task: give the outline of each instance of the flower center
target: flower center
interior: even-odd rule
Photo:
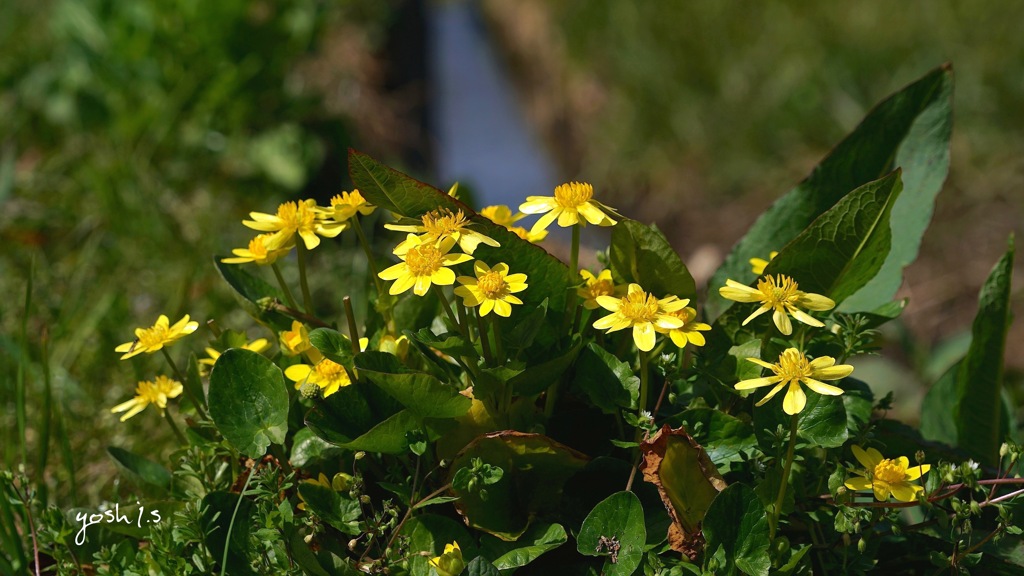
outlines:
[[[422,216],[423,227],[426,233],[431,236],[438,237],[447,236],[461,231],[461,228],[467,223],[464,213],[460,210],[454,214],[447,210],[442,211],[436,210]]]
[[[266,236],[261,234],[249,241],[248,250],[255,260],[267,260],[268,252],[264,241]]]
[[[491,271],[486,273],[478,279],[478,288],[490,299],[494,299],[503,295],[506,290],[507,285],[504,279],[500,273],[495,271]]]
[[[315,370],[317,374],[319,383],[321,387],[326,387],[337,381],[348,383],[348,377],[343,366],[328,359],[324,359],[315,365]]]
[[[592,199],[593,193],[593,187],[588,183],[573,182],[564,184],[555,188],[554,195],[556,202],[563,208],[577,208]]]
[[[429,276],[441,268],[443,263],[442,259],[443,255],[439,249],[431,243],[427,243],[411,248],[407,253],[405,261],[409,269],[414,276]]]
[[[659,309],[659,302],[654,296],[642,291],[636,291],[622,298],[619,313],[634,323],[643,323],[655,320]]]
[[[786,381],[797,380],[810,377],[812,374],[810,363],[804,355],[795,349],[787,349],[780,357],[778,363],[773,366],[773,371],[776,375],[781,377]]]
[[[899,460],[888,459],[884,459],[877,464],[874,470],[873,476],[878,479],[891,484],[901,482],[906,479],[906,469]]]
[[[596,280],[587,286],[587,290],[591,299],[595,299],[599,296],[610,295],[614,292],[614,283],[610,280]]]
[[[277,216],[282,222],[282,230],[295,231],[306,229],[310,229],[314,226],[315,218],[315,214],[305,202],[287,202],[280,205],[278,211]]]
[[[678,329],[685,330],[688,324],[695,320],[696,316],[696,312],[694,308],[686,307],[670,314],[678,318],[683,321],[684,325]]]
[[[797,282],[788,276],[782,275],[768,276],[758,281],[758,290],[764,295],[764,302],[773,307],[775,307],[789,303],[797,297],[799,292]]]
[[[170,333],[169,326],[155,325],[151,327],[143,329],[140,335],[138,333],[138,345],[143,347],[144,349],[158,346],[163,344],[170,339]]]

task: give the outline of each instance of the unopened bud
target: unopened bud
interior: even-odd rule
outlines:
[[[867,547],[866,540],[862,538],[858,540],[857,547],[859,553],[863,553],[865,552]]]
[[[358,544],[358,539],[353,538],[355,539],[351,539],[348,543],[348,548],[349,550],[354,551]]]
[[[1002,443],[999,450],[999,454],[1000,458],[1004,458],[1009,452],[1009,445],[1006,443]]]
[[[366,455],[367,454],[363,451],[357,451],[354,455],[354,460],[359,460],[363,459]]]

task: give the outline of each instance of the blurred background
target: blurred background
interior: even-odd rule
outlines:
[[[26,389],[27,445],[43,455],[32,472],[60,502],[96,502],[116,491],[116,476],[104,451],[109,444],[158,453],[164,427],[149,413],[121,424],[108,408],[130,397],[137,380],[151,377],[157,363],[119,362],[112,349],[162,313],[250,329],[211,265],[213,256],[245,245],[250,234],[240,223],[249,211],[274,212],[281,201],[310,197],[323,201],[349,187],[344,155],[351,145],[442,189],[458,179],[477,204],[517,204],[528,195],[550,195],[553,186],[575,178],[593,183],[601,200],[637,220],[659,223],[698,279],[706,279],[758,214],[797,182],[880,100],[944,62],[952,61],[957,79],[951,172],[917,262],[907,270],[902,294],[911,300],[901,323],[886,335],[887,361],[866,362],[863,379],[896,391],[907,422],[917,419],[914,401],[965,348],[979,286],[1024,218],[1024,35],[1024,4],[866,0],[853,4],[677,2],[342,0],[135,0],[6,0],[0,4],[0,341],[0,431],[16,446],[17,383]],[[1018,322],[1009,338],[1009,378],[1019,394],[1024,354],[1024,323]],[[327,266],[316,286],[333,287],[345,274]],[[210,334],[203,329],[184,346],[199,352]],[[1014,302],[1020,314],[1022,268],[1018,265]],[[3,466],[12,467],[18,455],[5,447]],[[47,438],[39,422],[59,432]],[[561,253],[558,236],[547,249]]]

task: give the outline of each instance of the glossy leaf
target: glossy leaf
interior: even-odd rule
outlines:
[[[327,328],[318,328],[309,332],[309,336],[310,344],[326,357],[334,362],[343,366],[351,373],[354,354],[351,341],[339,332],[335,330]]]
[[[429,567],[428,562],[431,557],[437,557],[443,552],[445,545],[454,542],[458,542],[465,558],[472,557],[475,553],[474,539],[462,525],[447,517],[431,514],[421,514],[410,519],[402,528],[401,535],[409,537],[409,559],[410,575],[415,576],[435,576],[436,572]]]
[[[855,130],[840,142],[806,179],[772,205],[754,224],[712,277],[705,310],[709,320],[714,320],[733,304],[716,293],[728,278],[740,281],[752,277],[748,260],[754,257],[765,258],[770,251],[779,250],[849,192],[900,167],[906,189],[892,218],[900,223],[892,244],[900,248],[890,253],[876,287],[865,287],[865,299],[888,301],[898,287],[902,266],[915,258],[920,238],[930,218],[933,200],[947,173],[952,106],[952,71],[948,64],[936,69],[875,106]],[[849,303],[863,310],[872,308],[859,296]]]
[[[680,417],[687,429],[694,431],[694,436],[706,450],[708,456],[720,471],[728,472],[732,463],[744,461],[743,454],[758,445],[751,424],[720,411],[706,408],[686,410]]]
[[[632,492],[622,491],[614,494],[597,504],[582,524],[577,540],[577,548],[580,553],[587,556],[600,556],[607,557],[601,572],[606,576],[630,576],[640,564],[646,539],[646,530],[644,522],[644,511],[639,499]]]
[[[973,324],[971,346],[957,373],[957,403],[954,411],[959,445],[983,465],[994,466],[998,463],[998,448],[1007,435],[1010,427],[1003,409],[1003,356],[1011,315],[1010,299],[1014,254],[1013,240],[1011,236],[1009,248],[993,269],[981,290],[978,311]]]
[[[647,226],[631,219],[623,219],[613,228],[609,256],[612,273],[626,282],[639,284],[643,289],[654,294],[659,298],[672,295],[682,298],[694,298],[696,293],[695,283],[690,273],[663,233],[654,225]]]
[[[362,514],[359,502],[346,494],[344,495],[330,488],[308,481],[298,483],[297,489],[307,508],[313,511],[324,521],[343,533],[354,536],[360,534],[359,520]]]
[[[227,563],[227,574],[244,576],[253,573],[249,567],[248,556],[251,549],[249,541],[254,505],[250,500],[234,493],[215,491],[207,494],[202,500],[202,521],[206,544],[219,566],[226,547],[228,548]],[[228,545],[228,534],[230,528],[230,542]]]
[[[546,361],[531,364],[519,374],[511,378],[508,382],[519,396],[530,396],[541,393],[562,376],[574,363],[582,346],[578,338],[572,347],[558,355]]]
[[[500,576],[500,573],[494,565],[481,556],[476,558],[467,565],[468,576]]]
[[[639,395],[640,380],[633,372],[632,368],[596,344],[592,342],[580,353],[575,372],[574,385],[586,394],[595,405],[603,411],[610,414],[618,414],[619,409],[630,409],[636,406]]]
[[[209,406],[210,414],[222,435],[239,451],[252,458],[262,457],[271,443],[283,444],[288,427],[289,398],[281,370],[268,359],[257,353],[243,349],[229,349],[220,356],[210,375]]]
[[[547,513],[559,506],[563,486],[567,479],[587,463],[586,456],[545,436],[511,431],[503,431],[483,435],[464,448],[449,467],[449,482],[460,469],[469,466],[472,458],[479,458],[487,465],[500,467],[504,473],[499,481],[486,487],[487,496],[483,499],[478,491],[452,492],[460,498],[455,507],[465,518],[468,525],[506,540],[515,540],[526,531],[533,516],[538,513]]]
[[[704,534],[707,541],[707,553],[711,556],[720,556],[724,562],[724,572],[731,572],[735,569],[750,575],[766,576],[771,566],[771,560],[769,553],[770,542],[767,513],[754,491],[743,484],[735,484],[728,487],[717,496],[708,511],[703,526]]]
[[[470,408],[471,400],[460,393],[456,386],[442,382],[429,374],[413,371],[401,364],[395,356],[382,352],[364,352],[355,357],[355,364],[360,373],[404,406],[412,413],[422,417],[453,418],[465,414]]]
[[[566,531],[560,524],[552,523],[534,522],[522,536],[514,542],[507,542],[486,534],[481,539],[481,547],[484,554],[494,558],[492,563],[498,570],[503,570],[521,567],[531,563],[543,554],[556,548],[566,543],[568,538]]]
[[[826,396],[804,388],[807,398],[805,407],[798,415],[798,436],[816,446],[831,448],[842,446],[849,437],[846,409],[842,396]],[[754,408],[754,430],[761,448],[766,451],[774,449],[776,440],[773,434],[780,425],[784,431],[789,429],[791,417],[782,410],[782,397],[786,391],[782,391],[767,404]],[[846,390],[845,381],[830,383]]]
[[[215,266],[221,276],[233,290],[237,300],[242,307],[250,316],[280,329],[290,326],[291,319],[280,313],[267,308],[268,303],[284,301],[280,291],[260,278],[252,274],[238,264],[226,264],[220,261],[224,256],[215,256],[214,261]]]

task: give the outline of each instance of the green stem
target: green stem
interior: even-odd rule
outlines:
[[[306,313],[312,316],[315,315],[312,304],[312,299],[308,283],[306,271],[306,255],[307,249],[301,240],[296,243],[297,251],[297,256],[301,288],[304,306]]]
[[[460,325],[468,325],[468,312],[465,306],[456,300],[456,308],[458,320]],[[472,330],[468,330],[468,335],[469,343],[472,344],[475,342]]]
[[[548,389],[545,398],[545,410],[544,408],[545,417],[550,419],[552,417],[557,399],[561,379],[557,379]]]
[[[362,228],[361,222],[357,216],[352,216],[353,226],[366,256],[369,269],[372,276],[377,294],[378,300],[385,294],[382,281],[379,276],[378,268],[372,252],[372,248]],[[381,310],[388,332],[394,334],[395,329],[392,317],[392,312],[390,307],[386,307]]]
[[[204,409],[204,405],[195,396],[187,384],[187,381],[168,352],[166,348],[161,348],[161,351],[169,364],[177,380],[182,383],[186,395],[195,407],[197,413],[201,419],[206,420],[210,419]]]
[[[506,357],[498,325],[497,314],[492,314],[491,317],[490,324],[493,330],[493,334],[495,347],[496,357],[499,362],[506,362]]]
[[[769,525],[770,539],[774,539],[777,530],[783,504],[788,484],[788,479],[793,463],[798,427],[798,415],[794,414],[791,418],[790,433],[790,437],[779,488],[770,519]]]
[[[256,471],[254,462],[253,468],[250,469],[245,482],[240,493],[232,514],[226,535],[223,556],[222,554],[220,576],[224,576],[226,572],[228,553],[230,549],[230,540],[242,499],[244,498],[250,482]]]
[[[271,267],[275,275],[284,295],[286,301],[289,306],[294,309],[298,309],[293,296],[277,264],[273,263]]]
[[[355,319],[355,316],[350,296],[345,296],[343,299],[343,304],[347,320],[348,327],[350,335],[353,354],[360,354],[359,334]]]
[[[441,287],[435,284],[431,284],[449,319],[460,333],[468,339],[468,332],[463,324],[460,324],[445,295]]]
[[[572,240],[570,256],[569,273],[568,280],[569,290],[566,315],[567,321],[567,325],[572,328],[578,302],[575,287],[579,280],[578,262],[580,243],[580,235],[581,225],[578,223],[572,226]]]
[[[641,350],[639,351],[640,361],[640,373],[641,381],[639,393],[639,407],[638,416],[646,409],[648,401],[649,383],[649,373],[648,364],[649,362],[648,353]]]
[[[482,349],[485,360],[489,365],[494,366],[494,358],[492,354],[486,327],[482,319],[479,314],[479,309],[478,307],[475,316]]]
[[[185,437],[177,425],[174,421],[170,413],[170,410],[166,409],[163,412],[165,418],[175,435],[182,444],[187,446],[188,444],[187,438]]]

